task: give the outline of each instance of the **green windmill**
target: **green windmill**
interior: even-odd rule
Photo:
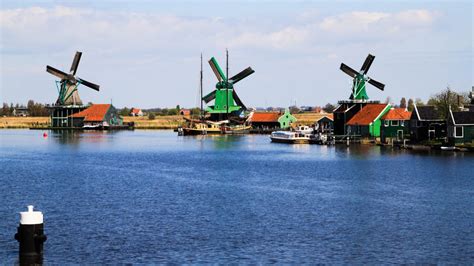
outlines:
[[[90,82],[75,76],[82,54],[81,52],[76,52],[75,56],[72,63],[69,74],[47,65],[46,71],[51,74],[61,79],[57,83],[58,91],[59,95],[55,105],[62,106],[67,106],[72,105],[77,106],[81,106],[82,102],[79,96],[78,91],[78,85],[82,84],[99,92],[99,85]]]
[[[356,71],[343,63],[341,63],[340,69],[347,74],[353,78],[353,85],[352,92],[350,98],[352,100],[369,100],[366,90],[366,83],[368,83],[383,91],[385,86],[385,85],[371,78],[366,75],[371,65],[375,58],[375,56],[369,54],[366,59],[361,68],[359,72]]]
[[[246,110],[246,107],[238,96],[233,85],[255,72],[250,66],[231,78],[227,78],[228,74],[228,66],[227,69],[227,76],[222,70],[214,57],[212,57],[209,61],[210,66],[218,80],[215,90],[201,98],[206,104],[214,100],[214,105],[208,106],[205,110],[213,117],[217,117],[218,119],[227,118],[231,115],[235,115],[238,116],[240,112]],[[228,59],[228,53],[226,58]],[[227,67],[228,65],[228,60],[227,61]]]

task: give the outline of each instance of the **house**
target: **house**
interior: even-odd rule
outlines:
[[[447,122],[447,132],[448,140],[451,144],[458,145],[460,144],[463,145],[467,144],[473,146],[474,144],[474,111],[468,111],[452,112],[450,109],[450,116]]]
[[[191,114],[191,110],[187,109],[181,109],[179,113],[180,115],[185,116],[190,116]]]
[[[315,123],[315,127],[317,131],[322,132],[332,132],[333,130],[334,123],[333,118],[333,114],[326,114],[316,119]]]
[[[447,138],[446,125],[446,121],[440,111],[434,106],[417,106],[415,103],[414,109],[411,115],[410,120],[410,139],[415,142],[419,142],[427,140],[438,140]]]
[[[363,101],[359,102],[352,101],[339,101],[338,105],[333,113],[333,119],[334,135],[339,136],[345,135],[349,134],[348,129],[346,125],[348,121],[352,118],[365,106],[370,103],[378,103],[376,102]]]
[[[109,104],[94,104],[86,109],[74,114],[70,116],[72,119],[72,123],[74,127],[91,127],[108,128],[112,126],[119,126],[123,125],[123,119],[118,113],[116,109],[113,105]]]
[[[409,125],[411,114],[412,113],[405,108],[391,108],[381,119],[382,126],[381,127],[381,141],[385,143],[388,141],[392,140],[402,141],[409,133]]]
[[[388,104],[368,103],[347,122],[348,132],[349,135],[359,136],[363,138],[376,138],[380,137],[381,119],[390,109],[392,107]]]
[[[29,115],[29,113],[28,108],[22,107],[17,107],[13,109],[12,115],[15,116],[20,116],[25,117]]]
[[[142,116],[144,115],[141,109],[136,108],[132,108],[130,111],[130,116]]]
[[[290,127],[292,123],[296,122],[297,120],[289,111],[287,108],[284,113],[276,112],[252,112],[249,116],[248,121],[254,129],[266,129],[264,130],[273,129],[286,129]]]

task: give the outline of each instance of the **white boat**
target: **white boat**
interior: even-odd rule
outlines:
[[[450,151],[455,151],[456,149],[456,147],[452,146],[441,146],[441,150]]]
[[[312,134],[306,134],[302,132],[294,131],[275,131],[273,132],[272,132],[270,137],[272,142],[284,143],[297,144],[305,144],[309,143],[311,135]]]
[[[295,132],[298,132],[304,134],[311,134],[309,135],[313,134],[314,130],[312,127],[306,126],[298,126],[295,130]]]

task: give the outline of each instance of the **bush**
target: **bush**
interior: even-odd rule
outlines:
[[[154,120],[156,116],[155,115],[155,114],[150,112],[148,116],[149,121],[150,120]]]

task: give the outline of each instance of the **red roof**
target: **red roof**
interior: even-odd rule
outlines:
[[[138,114],[141,110],[137,108],[132,108],[131,111],[131,113],[136,114]]]
[[[251,118],[250,117],[250,122],[278,122],[278,118],[282,115],[278,112],[254,112]]]
[[[111,106],[111,104],[93,104],[93,105],[82,111],[78,113],[71,115],[71,117],[78,118],[84,118],[85,123],[86,122],[90,122],[103,121],[105,116],[107,112]]]
[[[388,105],[386,104],[368,104],[365,106],[355,115],[347,122],[347,125],[370,125],[382,112]]]
[[[405,108],[392,108],[381,118],[384,120],[410,120],[411,114],[411,112],[406,110]]]

